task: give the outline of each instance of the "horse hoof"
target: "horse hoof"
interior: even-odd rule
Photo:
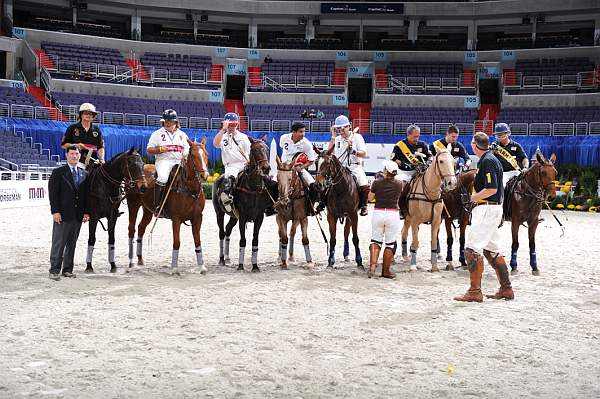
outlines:
[[[242,272],[244,271],[244,267],[243,264],[239,264],[238,268],[237,269],[238,272]]]
[[[344,262],[350,262],[350,258],[347,256],[344,257]]]
[[[295,262],[295,258],[292,256],[291,255],[288,259],[289,262]]]
[[[145,264],[143,260],[138,260],[137,265],[140,266],[144,266]]]
[[[436,266],[432,266],[431,270],[430,271],[431,273],[435,273],[440,271],[438,267]]]
[[[450,263],[449,265],[448,263],[445,269],[447,271],[451,271],[455,270],[453,264]]]
[[[227,257],[224,259],[225,263],[226,264],[230,264],[231,262],[229,257]]]
[[[286,264],[282,264],[281,266],[280,264],[280,269],[283,270],[289,270],[287,265]]]
[[[369,279],[373,277],[374,276],[374,272],[370,270],[368,270],[367,273],[367,275]]]
[[[88,266],[87,268],[86,266],[85,273],[91,274],[95,273],[93,268],[91,266]]]
[[[261,271],[260,270],[258,266],[257,265],[253,265],[251,272],[253,273],[257,273]]]
[[[219,266],[225,266],[225,262],[224,259],[220,259],[218,263]]]
[[[200,272],[200,274],[204,275],[207,274],[207,269],[201,269]]]
[[[310,262],[306,263],[305,267],[308,269],[312,269],[314,268],[314,264],[313,262]]]
[[[537,276],[541,275],[540,274],[540,272],[537,268],[536,270],[532,270],[532,275]]]
[[[363,271],[364,273],[365,269],[364,266],[362,264],[358,264],[357,267],[357,268],[359,271]]]
[[[115,273],[117,272],[117,268],[115,264],[113,263],[109,264],[111,265],[110,271],[111,273]]]
[[[171,275],[174,276],[181,276],[181,275],[178,269],[174,268],[171,272]]]
[[[333,270],[333,265],[331,264],[329,264],[327,265],[325,270],[328,272],[332,272]]]
[[[518,270],[516,269],[512,269],[510,274],[512,275],[516,275],[518,274]]]
[[[402,255],[402,259],[404,262],[408,262],[410,259],[408,256]]]
[[[437,255],[437,260],[443,260],[443,256],[440,254]]]
[[[417,269],[416,265],[410,265],[409,270],[409,272],[416,272],[417,270]]]

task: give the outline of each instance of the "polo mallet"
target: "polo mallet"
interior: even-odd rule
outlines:
[[[548,209],[552,215],[559,225],[561,229],[561,239],[564,235],[564,231],[565,232],[563,224],[561,223],[551,208],[547,201],[544,201],[545,204]]]

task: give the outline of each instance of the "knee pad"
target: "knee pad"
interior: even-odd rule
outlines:
[[[465,260],[467,264],[469,271],[471,271],[475,270],[475,267],[478,261],[481,256],[475,251],[470,248],[466,248],[464,253],[465,255]]]
[[[386,243],[386,250],[388,249],[392,251],[395,255],[397,248],[397,243],[395,240],[394,242]]]

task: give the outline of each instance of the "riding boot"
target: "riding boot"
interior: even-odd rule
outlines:
[[[367,274],[369,279],[370,278],[374,275],[377,265],[378,259],[381,249],[380,245],[376,243],[372,242],[369,248],[370,252],[369,269]]]
[[[470,287],[468,291],[462,296],[455,297],[454,300],[458,301],[469,302],[483,302],[483,296],[481,290],[481,283],[483,272],[484,265],[483,262],[483,257],[471,251],[470,259],[467,261],[470,273]]]
[[[315,213],[318,214],[323,211],[326,207],[328,196],[324,194],[321,194],[318,206],[316,208]]]
[[[388,247],[386,247],[384,251],[383,258],[382,273],[381,277],[392,279],[396,277],[395,273],[391,272],[391,266],[394,259],[394,255],[395,251]]]
[[[370,186],[367,185],[359,187],[359,198],[360,216],[364,216],[368,215],[368,211],[367,207],[368,201],[368,195],[370,191],[369,187]]]
[[[269,201],[270,205],[265,210],[265,216],[271,216],[277,214],[277,212],[274,207],[277,202],[278,198],[277,183],[267,177],[263,177],[263,179],[266,189],[270,195]]]
[[[162,196],[164,187],[165,186],[157,181],[156,180],[154,187],[154,214],[158,216],[162,202]]]
[[[315,216],[316,212],[314,207],[317,201],[318,197],[318,191],[317,191],[315,183],[311,183],[305,191],[305,193],[307,197],[307,215],[310,216]]]
[[[514,293],[511,284],[508,269],[504,257],[500,255],[493,257],[492,254],[484,250],[484,254],[489,263],[491,264],[495,271],[500,285],[498,292],[492,295],[486,295],[487,298],[494,299],[501,299],[510,300],[514,299]]]

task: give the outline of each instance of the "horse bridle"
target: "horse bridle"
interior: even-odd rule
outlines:
[[[300,178],[300,174],[299,172],[295,170],[294,166],[293,165],[289,168],[283,168],[278,166],[278,171],[291,172],[292,172],[292,177],[290,181],[288,189],[285,197],[280,194],[280,200],[285,199],[295,199],[293,195],[295,191],[295,187]]]
[[[438,163],[439,161],[439,155],[443,153],[438,151],[434,157],[433,164],[434,162],[434,171],[439,178],[440,178],[442,182],[448,177],[454,177],[455,175],[450,173],[446,175],[443,174],[440,167]],[[428,189],[426,185],[424,176],[426,171],[421,175],[422,177],[423,193],[416,193],[410,192],[408,196],[417,194],[425,196],[427,201],[439,201],[443,195],[440,189],[439,198],[435,198],[433,199],[429,197],[428,192],[433,192]],[[413,199],[418,199],[417,197]]]
[[[124,154],[125,160],[122,170],[124,177],[125,177],[122,182],[113,178],[106,169],[106,164],[102,164],[99,169],[99,172],[105,180],[109,183],[115,186],[119,186],[123,183],[124,187],[124,190],[126,194],[135,189],[136,185],[137,178],[134,180],[129,163],[130,157],[136,158],[140,154],[134,153],[132,154]],[[143,171],[140,175],[145,183],[145,177]]]
[[[257,158],[252,150],[250,152],[250,161],[254,161],[254,165],[258,170],[259,174],[264,177],[264,173],[262,171],[262,167],[261,167],[265,162],[268,166],[269,165],[269,161],[266,157],[261,159],[257,159]],[[261,154],[263,150],[266,152],[265,145],[266,144],[260,143],[261,149]]]
[[[194,161],[192,160],[190,155],[188,153],[188,160],[187,158],[186,161],[191,160],[192,167],[192,171],[200,187],[202,187],[202,173],[206,173],[206,170],[203,168],[197,169]],[[202,147],[199,147],[198,155],[202,160],[202,154],[199,153],[202,149]]]
[[[340,161],[336,158],[338,165],[333,160],[335,156],[328,154],[320,153],[317,158],[317,171],[316,176],[321,176],[324,180],[323,186],[326,191],[325,193],[329,191],[332,187],[336,185],[342,180],[343,176],[342,172],[343,166]],[[329,173],[334,167],[335,169],[332,176],[326,175],[320,172],[318,161],[321,158],[325,158],[327,155],[329,158],[330,165],[328,168]]]

